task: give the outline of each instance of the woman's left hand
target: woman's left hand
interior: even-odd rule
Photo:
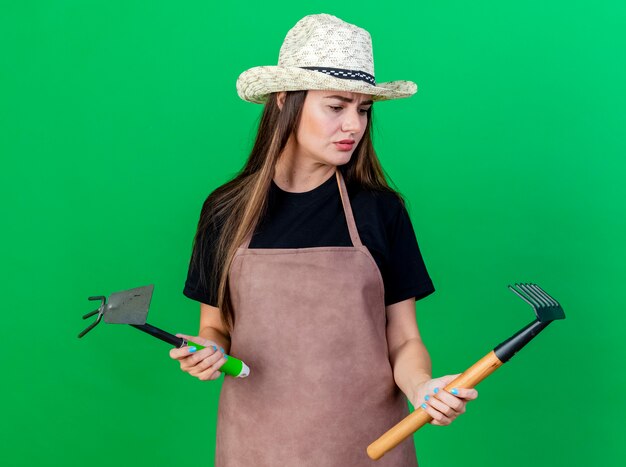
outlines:
[[[438,378],[431,379],[417,386],[410,400],[413,405],[416,409],[422,407],[433,419],[430,423],[433,425],[448,425],[459,415],[466,411],[466,405],[467,401],[477,399],[478,393],[475,389],[457,388],[452,388],[449,393],[443,388],[447,385],[461,374],[456,375],[449,375]]]

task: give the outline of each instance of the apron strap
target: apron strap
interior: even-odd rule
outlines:
[[[354,247],[361,247],[362,243],[356,226],[346,186],[342,175],[338,166],[336,169],[336,173],[341,199],[350,235]]]

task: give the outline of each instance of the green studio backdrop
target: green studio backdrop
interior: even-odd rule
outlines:
[[[201,382],[181,372],[168,355],[169,346],[130,327],[102,324],[80,341],[76,336],[87,324],[80,317],[95,307],[86,298],[148,284],[156,285],[148,322],[173,332],[197,333],[199,305],[182,295],[198,215],[205,196],[240,170],[251,146],[262,107],[239,100],[234,86],[238,74],[251,66],[275,64],[286,31],[305,14],[328,12],[367,29],[373,37],[377,81],[411,79],[420,91],[412,98],[374,104],[375,145],[390,179],[406,197],[419,244],[437,291],[416,305],[418,323],[433,360],[435,375],[458,373],[532,319],[532,310],[505,287],[513,282],[536,282],[561,302],[568,318],[551,326],[528,347],[478,387],[480,396],[449,428],[426,426],[414,436],[418,458],[423,466],[624,465],[624,314],[625,154],[626,5],[619,1],[436,2],[410,1],[388,4],[367,0],[302,4],[290,2],[47,1],[4,2],[0,9],[0,197],[2,205],[2,415],[0,419],[1,464],[9,466],[212,465],[220,382]]]

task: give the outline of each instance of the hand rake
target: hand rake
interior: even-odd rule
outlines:
[[[495,348],[444,388],[447,392],[456,387],[465,388],[473,388],[519,351],[550,323],[554,320],[565,319],[565,313],[558,302],[535,284],[526,283],[508,287],[534,309],[537,319],[535,320]],[[421,407],[415,410],[367,447],[367,453],[370,458],[377,460],[431,420],[433,418]]]

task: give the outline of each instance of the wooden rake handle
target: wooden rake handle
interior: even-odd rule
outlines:
[[[367,451],[368,456],[373,460],[377,460],[423,426],[431,421],[432,417],[421,407],[416,409],[410,414],[368,446]],[[492,350],[444,388],[447,391],[456,388],[473,388],[503,364],[503,363]]]

